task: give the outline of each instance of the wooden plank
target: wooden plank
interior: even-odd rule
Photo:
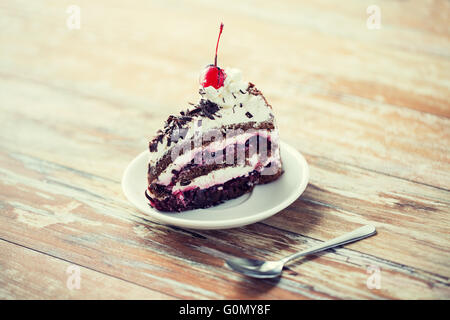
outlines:
[[[449,2],[407,3],[380,1],[382,30],[368,30],[365,25],[369,1],[349,0],[346,6],[323,0],[308,3],[259,1],[258,7],[232,0],[225,6],[206,1],[148,2],[133,0],[125,4],[119,1],[101,2],[80,1],[82,29],[66,29],[66,4],[56,1],[44,8],[41,3],[8,2],[0,4],[0,43],[0,113],[2,121],[0,128],[0,239],[19,244],[15,250],[50,267],[74,263],[87,270],[91,287],[103,279],[110,279],[113,292],[129,286],[131,296],[151,298],[159,292],[173,298],[211,298],[449,298],[450,170],[450,50],[448,22]],[[158,225],[130,206],[121,194],[120,181],[123,169],[136,154],[146,148],[147,142],[169,113],[175,113],[189,101],[197,101],[197,68],[210,62],[219,19],[226,24],[218,63],[239,68],[262,90],[275,109],[282,138],[305,154],[311,167],[311,182],[304,195],[285,211],[261,223],[228,231],[197,232]],[[223,256],[244,254],[263,258],[280,256],[332,237],[365,223],[374,223],[380,232],[377,236],[293,265],[280,281],[253,281],[229,272],[223,265]],[[39,297],[37,289],[61,281],[63,274],[47,275],[41,280],[32,276],[17,284],[9,273],[0,282],[7,284],[6,297]],[[371,290],[365,286],[370,265],[381,269],[381,290]],[[30,269],[3,251],[0,258],[13,273]],[[57,291],[48,295],[77,298],[56,285]],[[35,269],[31,275],[42,274],[41,269]],[[91,293],[98,298],[100,290]]]
[[[6,241],[0,239],[0,299],[173,299],[173,297],[103,274],[71,263]],[[75,277],[79,276],[79,282]]]
[[[292,268],[293,274],[288,274],[278,283],[254,281],[242,278],[226,269],[221,258],[230,255],[248,255],[263,258],[280,256],[306,247],[318,241],[301,235],[284,230],[290,228],[299,233],[308,234],[314,233],[302,228],[307,223],[315,224],[313,219],[292,219],[291,210],[272,219],[285,219],[280,229],[262,224],[225,231],[193,232],[164,226],[148,221],[146,216],[133,209],[120,194],[119,182],[105,184],[105,179],[28,157],[16,155],[8,160],[3,158],[1,162],[8,165],[2,169],[2,189],[7,191],[0,200],[3,207],[0,224],[0,233],[4,238],[30,247],[76,263],[180,298],[283,298],[287,299],[308,298],[404,298],[408,297],[441,298],[448,296],[448,277],[433,272],[446,270],[441,257],[430,256],[434,268],[431,272],[406,266],[388,260],[408,259],[410,252],[400,252],[389,246],[390,236],[381,229],[380,234],[375,237],[349,246],[366,253],[345,249],[338,250],[338,256],[324,255]],[[385,291],[371,291],[366,288],[367,268],[373,264],[380,267],[387,276]],[[332,232],[348,231],[364,219],[356,217],[336,224]],[[295,208],[300,208],[303,212],[314,211],[319,205],[302,200]],[[314,232],[322,239],[334,219],[323,222],[324,229]],[[404,238],[400,234],[398,242],[414,241],[414,237]],[[429,267],[423,260],[417,260],[422,266]],[[404,283],[404,287],[396,284],[397,280]]]

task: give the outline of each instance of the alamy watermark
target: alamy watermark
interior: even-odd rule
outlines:
[[[195,131],[190,138],[185,136],[187,132],[177,128],[168,137],[168,146],[174,143],[175,147],[170,152],[172,162],[177,162],[179,158],[186,162],[197,165],[211,165],[216,164],[237,165],[241,166],[249,162],[253,165],[262,165],[261,171],[261,175],[272,175],[278,173],[278,137],[276,132],[263,129],[229,129],[224,132],[218,129],[209,130],[204,134],[199,127]]]
[[[381,10],[379,6],[375,5],[371,5],[367,7],[366,12],[369,15],[366,22],[366,25],[369,30],[376,30],[381,29]]]
[[[66,287],[70,290],[79,290],[81,287],[81,270],[79,266],[75,265],[71,265],[66,268],[66,273],[68,276],[66,282]]]
[[[79,6],[75,5],[71,5],[67,7],[66,12],[69,16],[68,16],[66,21],[66,25],[69,30],[73,30],[80,29],[81,27],[81,10]]]
[[[366,271],[369,275],[366,281],[367,288],[371,290],[376,289],[381,289],[381,270],[379,266],[375,265],[369,265]]]

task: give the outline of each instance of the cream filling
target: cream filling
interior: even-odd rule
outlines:
[[[232,179],[240,177],[245,177],[249,175],[249,173],[256,169],[258,165],[258,158],[255,154],[250,160],[250,165],[242,166],[228,167],[213,171],[205,175],[192,179],[190,184],[185,186],[181,186],[179,182],[172,188],[172,193],[176,193],[185,191],[191,189],[197,188],[204,189],[211,187],[218,184],[222,184]],[[261,164],[260,168],[261,170],[268,164],[273,161],[274,161],[276,165],[280,165],[279,160],[275,160],[275,157],[271,157]]]

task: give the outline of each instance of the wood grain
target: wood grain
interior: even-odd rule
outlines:
[[[75,265],[63,260],[23,247],[4,241],[0,241],[0,271],[1,299],[10,299],[16,297],[32,299],[173,299],[173,297],[132,284],[126,281],[103,274],[97,271]],[[79,286],[72,283],[70,278],[74,273],[72,267],[78,268],[80,280]]]
[[[379,0],[383,27],[379,30],[366,29],[366,8],[372,2],[351,0],[345,5],[328,1],[302,2],[295,1],[246,3],[232,0],[224,4],[208,1],[133,1],[79,2],[82,15],[81,30],[67,30],[65,9],[71,4],[55,0],[46,4],[12,1],[0,3],[0,209],[0,293],[1,299],[32,298],[78,299],[82,298],[207,299],[450,299],[450,58],[449,1],[416,3]],[[230,230],[201,232],[160,225],[135,209],[123,197],[120,182],[124,168],[133,157],[146,148],[149,139],[169,115],[198,99],[196,78],[201,67],[211,61],[219,22],[225,23],[218,64],[242,68],[245,77],[256,84],[274,107],[282,138],[306,155],[311,171],[310,183],[304,194],[292,206],[268,220],[249,226]],[[224,266],[223,258],[233,255],[275,259],[368,223],[377,226],[377,236],[291,264],[280,280],[255,281],[232,273]],[[82,290],[70,290],[65,286],[67,265],[80,266],[83,276]],[[366,284],[371,266],[381,270],[381,289],[368,289]]]

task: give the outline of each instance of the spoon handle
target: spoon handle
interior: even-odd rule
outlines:
[[[376,233],[375,227],[370,225],[366,225],[348,233],[325,242],[317,245],[305,250],[295,253],[280,260],[284,263],[290,261],[299,257],[318,252],[338,246],[348,243],[363,239],[372,235]]]

